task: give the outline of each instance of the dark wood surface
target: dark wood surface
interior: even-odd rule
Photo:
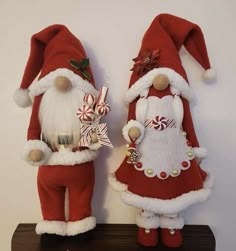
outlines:
[[[83,234],[78,237],[65,237],[57,243],[50,246],[43,247],[39,237],[35,232],[35,224],[19,224],[14,233],[12,239],[12,251],[145,251],[154,251],[152,250],[161,251],[175,250],[186,251],[215,251],[215,238],[209,226],[201,225],[186,225],[183,230],[184,244],[181,248],[168,248],[159,243],[157,247],[142,247],[137,242],[137,227],[132,224],[98,224],[94,230],[86,234]]]

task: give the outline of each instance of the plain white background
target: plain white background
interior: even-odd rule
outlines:
[[[93,202],[93,208],[99,222],[114,223],[134,223],[134,210],[121,202],[118,194],[107,185],[107,174],[118,167],[125,153],[125,143],[121,136],[121,127],[125,124],[127,109],[123,101],[123,97],[127,88],[132,64],[131,59],[136,56],[140,46],[142,36],[155,16],[161,13],[170,13],[192,21],[200,25],[204,33],[207,44],[209,56],[218,76],[217,81],[209,86],[201,81],[202,68],[183,50],[181,54],[191,84],[196,94],[198,102],[192,108],[193,117],[200,144],[208,148],[209,156],[203,163],[203,167],[215,174],[216,180],[213,194],[210,200],[203,204],[189,208],[184,214],[187,224],[209,224],[214,232],[217,243],[217,251],[230,251],[235,249],[235,229],[236,221],[235,216],[236,206],[235,185],[236,177],[235,162],[236,138],[234,129],[236,125],[235,111],[236,103],[235,94],[236,90],[235,75],[236,70],[235,51],[236,40],[235,31],[236,18],[235,14],[236,4],[235,0],[200,0],[196,1],[182,0],[177,1],[167,0],[135,0],[117,1],[111,0],[89,1],[76,0],[60,1],[55,0],[27,1],[0,0],[0,64],[1,78],[0,120],[1,146],[0,155],[1,159],[0,176],[0,249],[6,251],[10,250],[11,237],[17,225],[22,222],[37,222],[41,219],[41,215],[36,186],[37,168],[30,166],[19,158],[26,139],[26,135],[31,108],[21,109],[12,102],[12,95],[15,89],[19,86],[29,52],[30,36],[51,24],[58,23],[65,24],[83,43],[91,62],[98,88],[104,84],[107,74],[110,85],[109,100],[113,111],[105,118],[110,128],[110,137],[115,146],[114,150],[102,149],[96,164],[96,184]]]

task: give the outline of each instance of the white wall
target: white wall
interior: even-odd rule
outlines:
[[[188,209],[185,214],[186,224],[210,224],[215,234],[217,242],[217,251],[234,251],[236,198],[235,193],[236,172],[235,167],[236,134],[232,129],[236,127],[235,102],[236,85],[234,77],[236,70],[235,60],[236,56],[235,16],[236,2],[232,0],[200,0],[196,1],[182,0],[177,1],[167,0],[136,0],[116,1],[106,0],[94,1],[70,0],[66,1],[48,0],[35,1],[27,0],[16,1],[10,0],[0,0],[0,28],[1,34],[0,41],[1,97],[0,102],[1,116],[0,131],[1,135],[0,200],[0,250],[10,250],[10,239],[17,224],[21,222],[38,222],[41,218],[40,209],[36,187],[36,180],[37,168],[30,166],[19,158],[25,141],[30,113],[30,109],[20,109],[12,102],[12,95],[15,89],[19,86],[29,52],[29,43],[31,35],[54,23],[65,24],[83,43],[91,62],[98,87],[103,84],[107,71],[110,81],[110,91],[108,100],[112,107],[112,112],[106,118],[110,127],[112,141],[116,147],[112,152],[107,149],[101,150],[100,156],[96,162],[96,186],[93,203],[98,222],[117,223],[134,223],[134,210],[124,205],[119,198],[119,194],[111,190],[107,183],[107,176],[108,172],[118,167],[124,155],[124,142],[121,136],[120,130],[126,119],[127,110],[122,100],[128,84],[132,63],[131,59],[136,56],[141,42],[141,38],[155,16],[160,13],[167,12],[190,20],[200,25],[204,32],[211,61],[218,74],[218,79],[216,83],[207,86],[201,82],[201,68],[186,53],[182,52],[184,63],[192,86],[196,93],[198,100],[197,106],[192,107],[193,116],[197,133],[202,146],[206,146],[209,151],[209,157],[204,163],[205,168],[212,171],[216,177],[216,182],[213,195],[208,202]]]

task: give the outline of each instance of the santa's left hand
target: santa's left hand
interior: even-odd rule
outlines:
[[[96,132],[93,132],[91,135],[91,141],[89,142],[93,143],[97,143],[98,142],[98,138]]]

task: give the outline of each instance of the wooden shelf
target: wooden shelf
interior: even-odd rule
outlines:
[[[166,251],[170,250],[191,251],[215,251],[215,238],[209,226],[203,225],[186,225],[183,230],[184,244],[181,248],[173,249],[162,246],[162,244],[158,244],[158,247],[142,247],[137,242],[137,227],[132,224],[98,224],[96,229],[85,234],[80,235],[78,238],[74,237],[65,237],[55,245],[51,247],[43,247],[40,241],[40,237],[35,232],[35,224],[19,224],[14,233],[12,239],[12,251],[144,251],[142,250],[149,251]]]

